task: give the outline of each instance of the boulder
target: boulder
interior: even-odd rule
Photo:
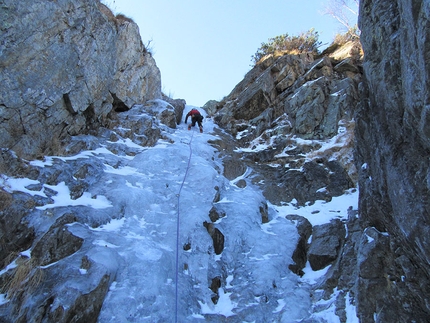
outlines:
[[[210,101],[206,102],[202,108],[204,110],[205,110],[208,116],[208,117],[212,117],[217,111],[220,107],[220,102],[219,102],[215,100],[208,100]]]
[[[153,146],[160,137],[161,132],[155,121],[153,116],[149,115],[145,110],[143,106],[135,106],[134,108],[128,111],[117,114],[115,118],[110,121],[109,128],[113,129],[117,133],[122,137],[131,139],[135,143],[142,146]],[[170,124],[174,123],[174,118],[173,114],[170,114]]]
[[[87,293],[79,296],[70,308],[66,308],[62,306],[57,307],[54,311],[48,313],[48,320],[61,323],[74,322],[81,322],[96,323],[98,320],[98,316],[103,304],[104,299],[108,291],[110,278],[108,275],[104,275],[98,283],[96,287]],[[52,305],[48,303],[47,306]]]
[[[233,180],[240,176],[244,174],[247,168],[245,164],[239,159],[234,157],[237,157],[233,155],[234,156],[226,156],[223,160],[223,165],[224,167],[223,174],[227,179],[232,180]]]
[[[176,120],[176,124],[178,124],[178,125],[182,123],[183,113],[186,105],[186,101],[183,99],[173,99],[163,94],[162,99],[170,104],[174,109]]]
[[[218,221],[221,218],[225,217],[226,215],[224,211],[219,211],[214,205],[209,212],[209,217],[213,223],[214,222]]]
[[[146,103],[140,110],[142,110],[148,113],[158,119],[162,124],[166,125],[171,128],[175,129],[177,124],[177,120],[178,120],[175,107],[166,101],[158,99],[159,100],[151,100]],[[141,111],[134,111],[139,117]],[[180,111],[180,116],[182,113]]]
[[[312,270],[316,271],[320,270],[333,263],[339,255],[339,251],[345,237],[346,232],[343,223],[339,220],[332,220],[330,223],[314,226],[312,233],[312,241],[311,241],[308,253],[308,259]]]
[[[215,254],[220,255],[222,252],[224,248],[224,242],[225,238],[221,231],[217,228],[215,227],[213,223],[209,223],[205,221],[203,224],[204,226],[207,230],[213,241],[213,245]]]
[[[10,322],[59,322],[63,323],[70,322],[97,322],[99,313],[115,273],[112,268],[108,269],[94,262],[91,255],[82,257],[80,267],[76,267],[76,260],[81,257],[72,254],[66,262],[60,261],[47,267],[36,277],[38,271],[33,269],[30,276],[26,281],[33,281],[32,285],[25,287],[33,292],[31,299],[26,297],[24,292],[17,294],[13,301],[15,307],[14,312],[7,316],[3,315],[2,319],[6,320],[11,317]],[[104,250],[97,250],[99,254],[106,257],[111,257],[111,255],[103,254],[109,251]],[[88,270],[87,275],[82,275],[79,270]],[[111,267],[116,267],[112,262]]]
[[[34,207],[36,203],[32,197],[26,194],[20,193],[11,194],[2,188],[0,191],[0,245],[0,267],[3,268],[10,263],[9,262],[15,258],[17,253],[28,249],[32,244],[35,238],[35,233],[33,228],[28,226],[28,224],[25,220],[25,218]]]
[[[67,230],[67,225],[77,221],[76,215],[69,213],[60,217],[56,221],[34,247],[32,251],[32,256],[35,262],[40,266],[45,266],[71,255],[81,248],[83,243],[83,239],[74,235]]]

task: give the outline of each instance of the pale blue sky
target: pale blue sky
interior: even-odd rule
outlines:
[[[267,42],[269,38],[284,34],[295,35],[313,28],[319,33],[322,43],[331,43],[335,34],[341,31],[341,25],[330,16],[322,14],[326,0],[155,0],[104,0],[115,13],[122,13],[131,18],[139,25],[140,33],[144,44],[151,40],[150,46],[153,50],[153,55],[161,72],[163,92],[175,98],[185,99],[189,105],[201,106],[211,99],[220,100],[229,93],[251,68],[251,58],[263,42]]]

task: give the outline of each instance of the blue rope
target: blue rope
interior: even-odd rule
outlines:
[[[179,322],[178,321],[178,286],[179,282],[178,278],[179,274],[179,250],[180,248],[179,243],[179,239],[180,217],[180,195],[183,187],[190,167],[190,163],[192,155],[192,149],[191,144],[193,137],[194,131],[192,131],[191,139],[190,140],[189,144],[190,152],[188,160],[188,162],[185,174],[178,193],[177,195],[178,199],[177,204],[177,217],[176,240],[176,275],[175,298],[175,323]]]

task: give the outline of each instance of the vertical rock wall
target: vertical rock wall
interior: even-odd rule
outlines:
[[[55,153],[60,145],[60,141],[70,135],[87,132],[105,123],[107,117],[113,106],[120,105],[129,109],[134,104],[161,97],[160,73],[153,59],[142,44],[137,25],[129,19],[115,17],[100,1],[66,0],[50,1],[2,0],[0,14],[0,134],[2,139],[1,148],[14,149],[20,156],[31,157],[46,153]]]
[[[427,322],[426,313],[430,312],[428,293],[430,289],[430,211],[429,207],[430,169],[429,157],[430,153],[430,64],[430,2],[418,0],[362,0],[360,4],[360,28],[362,32],[361,40],[365,54],[362,105],[357,117],[356,131],[357,149],[357,165],[360,170],[360,218],[365,237],[367,232],[373,232],[370,239],[362,239],[359,253],[358,306],[361,322],[373,322],[374,317],[379,322]]]

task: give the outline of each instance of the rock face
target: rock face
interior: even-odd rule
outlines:
[[[239,159],[230,151],[231,158],[225,157],[225,176],[236,177],[243,174],[247,167],[237,165],[244,161],[260,175],[255,175],[254,184],[265,182],[261,186],[267,199],[275,204],[296,199],[301,206],[308,201],[329,200],[334,196],[342,195],[344,191],[354,186],[357,178],[352,154],[354,122],[353,118],[358,102],[358,85],[361,79],[361,69],[360,60],[353,54],[360,51],[360,43],[352,43],[345,46],[352,49],[343,58],[334,52],[315,57],[311,54],[285,55],[278,57],[269,56],[250,70],[244,78],[222,102],[209,101],[204,107],[217,123],[235,137],[243,158]],[[329,150],[322,147],[331,139],[333,144]]]
[[[372,243],[381,246],[378,252],[368,246],[368,240],[362,239],[360,246],[360,274],[358,282],[358,305],[361,320],[368,323],[373,317],[373,313],[377,313],[377,322],[427,322],[430,309],[428,301],[430,262],[430,212],[428,207],[430,182],[429,177],[430,128],[429,105],[429,22],[430,9],[426,1],[365,1],[360,2],[360,27],[362,31],[361,39],[365,53],[362,104],[357,119],[357,165],[360,171],[359,183],[360,189],[360,211],[361,225],[365,232],[372,232]]]
[[[97,1],[14,1],[2,1],[0,48],[0,83],[0,133],[3,148],[12,149],[23,157],[33,157],[38,155],[58,153],[63,140],[71,136],[88,132],[106,124],[109,114],[130,109],[135,103],[143,103],[147,100],[161,98],[161,87],[160,74],[154,60],[142,44],[137,25],[124,17],[115,18],[109,9]]]

